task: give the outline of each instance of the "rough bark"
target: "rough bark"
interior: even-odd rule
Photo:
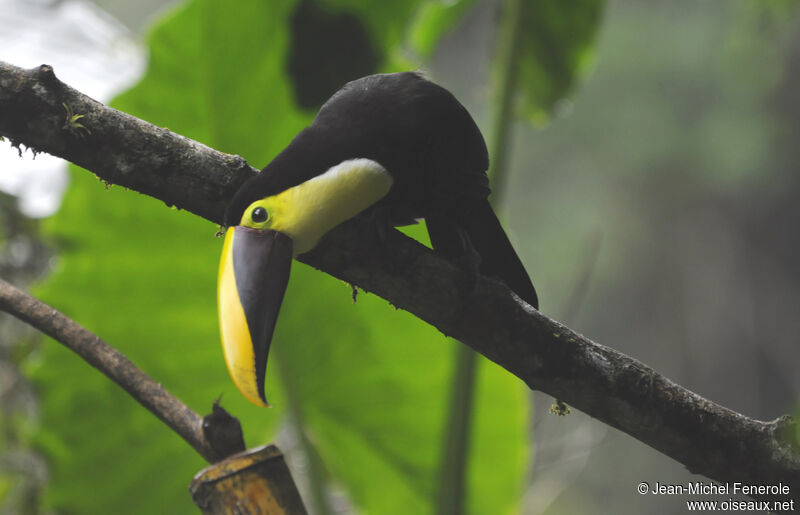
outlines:
[[[382,243],[375,241],[374,231],[365,220],[354,219],[331,231],[314,251],[299,257],[301,261],[388,300],[392,305],[410,312],[491,359],[536,389],[549,394],[626,433],[684,464],[691,471],[721,482],[734,481],[764,484],[789,484],[794,499],[800,491],[800,460],[795,422],[787,415],[770,422],[756,421],[705,399],[662,376],[637,360],[587,339],[526,305],[499,282],[482,277],[472,296],[465,296],[463,272],[421,245],[393,230]],[[239,157],[219,153],[205,146],[95,102],[58,81],[49,67],[25,70],[0,63],[0,134],[19,144],[63,157],[88,169],[103,180],[131,188],[220,224],[226,200],[254,170]],[[69,126],[64,105],[85,116],[79,120],[89,131]]]

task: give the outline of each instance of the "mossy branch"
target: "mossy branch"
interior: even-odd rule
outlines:
[[[796,422],[787,415],[770,422],[754,420],[712,402],[667,379],[639,361],[590,340],[531,308],[497,281],[481,277],[471,298],[462,298],[463,271],[397,231],[390,231],[381,245],[364,221],[355,218],[330,232],[315,250],[299,257],[300,261],[384,298],[400,309],[405,309],[496,362],[530,386],[544,392],[636,438],[685,465],[691,471],[719,481],[790,485],[792,498],[800,496],[800,455],[798,451]],[[26,71],[0,62],[0,135],[20,144],[68,159],[92,172],[105,181],[139,191],[220,224],[225,205],[240,183],[256,171],[239,157],[217,152],[206,146],[100,104],[59,82],[48,65]],[[64,128],[64,102],[91,133],[82,131],[81,137]]]

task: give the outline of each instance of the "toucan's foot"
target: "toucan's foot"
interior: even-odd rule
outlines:
[[[471,239],[467,229],[449,217],[434,214],[426,217],[427,227],[433,247],[436,253],[453,263],[462,273],[463,280],[460,280],[457,289],[464,300],[470,300],[477,290],[482,259]]]
[[[465,279],[463,289],[463,295],[465,299],[469,299],[475,295],[480,275],[480,269],[481,259],[480,255],[467,239],[465,244],[463,253],[458,256],[456,263],[465,274]]]
[[[465,278],[460,288],[462,296],[465,300],[469,300],[475,295],[480,275],[480,267],[482,260],[480,255],[472,243],[466,230],[458,226],[456,233],[458,240],[458,253],[451,258],[463,273]]]
[[[386,242],[390,230],[396,227],[408,226],[417,224],[420,221],[410,212],[399,211],[379,203],[363,213],[369,224],[373,226],[378,243],[382,245]]]
[[[390,238],[398,234],[393,230],[397,227],[417,224],[418,220],[407,214],[378,204],[360,215],[366,222],[364,230],[370,258],[383,262],[387,265],[386,271],[392,275],[399,276],[409,273],[409,269],[413,267],[413,261],[400,262],[396,259],[390,246],[386,245]],[[355,293],[352,298],[354,303],[356,298]]]
[[[392,228],[388,209],[378,205],[369,210],[365,217],[374,232],[374,236],[378,244],[382,246],[386,242],[389,229]]]
[[[386,243],[388,231],[390,227],[386,221],[375,222],[374,226],[376,237],[379,244],[382,245]]]

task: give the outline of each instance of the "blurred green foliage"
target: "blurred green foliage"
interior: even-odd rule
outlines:
[[[4,313],[0,318],[0,514],[25,515],[36,512],[39,495],[46,478],[46,464],[31,446],[33,420],[36,410],[36,396],[31,383],[25,376],[22,369],[32,354],[36,352],[39,334],[32,328]],[[38,221],[26,218],[19,210],[16,197],[0,192],[0,277],[22,289],[40,279],[47,269],[51,253],[40,238]]]
[[[522,259],[530,265],[548,312],[566,302],[593,234],[602,234],[602,250],[578,329],[635,356],[704,395],[763,419],[783,413],[785,397],[753,380],[763,375],[793,378],[796,292],[796,256],[770,238],[792,249],[796,204],[796,117],[791,109],[798,82],[787,67],[797,36],[797,1],[672,3],[624,0],[611,3],[601,38],[602,65],[576,101],[574,113],[543,131],[520,130],[507,219]],[[419,399],[419,391],[444,398],[450,345],[433,332],[423,334],[416,321],[363,293],[352,307],[348,287],[296,265],[268,375],[268,393],[275,407],[269,412],[247,405],[230,384],[218,348],[213,301],[218,242],[210,225],[144,197],[113,188],[108,192],[85,172],[77,172],[63,212],[50,222],[50,234],[62,241],[62,255],[54,281],[42,290],[50,301],[111,341],[200,412],[223,390],[223,403],[243,420],[250,446],[272,438],[289,404],[280,376],[303,402],[305,428],[334,477],[364,511],[372,513],[417,493],[409,507],[430,509],[437,420],[441,399]],[[206,3],[187,4],[179,30],[170,20],[149,39],[153,58],[146,82],[116,106],[263,165],[310,117],[293,109],[291,86],[279,73],[291,42],[286,27],[296,2],[257,9],[249,2],[235,28],[224,21],[233,15]],[[194,512],[184,488],[202,462],[160,424],[72,355],[48,342],[35,365],[43,402],[40,440],[52,465],[48,504],[75,513]],[[562,495],[548,513],[594,513],[600,501],[608,513],[672,512],[671,506],[656,506],[629,489],[645,471],[675,483],[693,478],[674,462],[613,432],[583,466],[580,445],[553,459],[539,459],[535,478]],[[419,66],[413,58],[432,54],[442,31],[462,17],[468,2],[411,2],[417,9],[352,1],[347,9],[392,9],[398,25],[381,25],[378,14],[364,25],[377,42],[381,70]],[[502,445],[509,455],[494,455],[489,416],[479,414],[475,453],[486,455],[469,472],[480,494],[508,481],[505,467],[523,470],[526,455],[516,444]],[[352,348],[362,338],[382,338],[358,347],[357,354],[377,355],[404,342],[392,332],[402,331],[426,344],[371,362],[369,373],[351,369]],[[515,393],[504,398],[481,386],[479,407],[506,402],[493,413],[526,423]],[[775,354],[780,363],[756,374],[752,368],[754,334],[736,320],[755,320],[759,345]],[[581,424],[576,413],[566,421],[537,420],[537,435],[552,425],[554,441]],[[486,69],[487,55],[463,58],[459,72]],[[393,423],[410,417],[419,427],[401,435]],[[577,63],[591,63],[592,46],[582,49],[575,41]],[[381,488],[349,478],[363,467]],[[405,434],[411,444],[426,456],[402,455]],[[523,109],[529,120],[553,108]],[[314,374],[344,366],[331,380]],[[571,475],[558,473],[565,463],[577,463]],[[622,455],[628,465],[606,474]],[[384,310],[381,320],[354,320]],[[337,409],[312,402],[318,394]],[[426,369],[416,369],[416,360],[433,361]],[[321,2],[334,13],[342,3]],[[735,302],[750,299],[757,309]]]
[[[434,329],[372,295],[361,294],[354,305],[349,286],[296,262],[275,335],[267,376],[267,395],[275,407],[268,411],[248,404],[236,391],[228,377],[220,351],[215,306],[216,268],[221,241],[213,237],[217,228],[187,213],[167,210],[161,202],[114,187],[107,187],[77,168],[60,212],[46,223],[47,234],[60,245],[59,265],[37,294],[115,346],[195,410],[204,414],[221,393],[224,405],[241,420],[249,446],[269,442],[286,423],[289,408],[323,467],[311,473],[342,489],[357,507],[371,513],[430,513],[434,510],[452,369],[452,343]],[[236,8],[208,0],[190,0],[165,16],[149,34],[150,65],[143,81],[112,103],[117,108],[226,152],[239,154],[255,165],[267,164],[314,115],[296,105],[297,80],[324,81],[330,76],[290,77],[287,62],[295,49],[300,7],[309,3],[297,0],[237,2]],[[188,446],[118,389],[64,348],[49,343],[30,367],[41,394],[41,428],[36,441],[50,459],[52,480],[46,494],[46,506],[74,513],[181,513],[194,511],[185,486],[204,463]],[[521,497],[529,457],[527,388],[515,378],[482,358],[479,368],[470,453],[468,508],[471,513],[504,513],[515,509]],[[416,68],[420,56],[429,56],[443,33],[465,13],[472,1],[439,2],[435,0],[377,3],[360,0],[327,0],[314,5],[314,23],[322,22],[319,38],[342,36],[334,31],[361,22],[374,48],[364,59],[375,59],[376,72]],[[422,238],[424,226],[405,231]]]
[[[586,75],[594,61],[594,43],[605,0],[583,0],[568,2],[557,0],[542,0],[537,2],[521,0],[514,8],[503,9],[500,24],[500,31],[512,31],[515,24],[522,26],[518,38],[514,66],[518,67],[517,73],[519,78],[515,107],[520,114],[535,125],[542,125],[547,122],[558,103],[568,95],[581,77]],[[495,69],[498,80],[502,80],[503,72]]]
[[[216,228],[188,214],[166,210],[160,202],[113,187],[109,191],[83,171],[75,173],[61,212],[47,223],[49,234],[61,244],[58,268],[39,292],[42,297],[112,343],[193,408],[204,413],[221,392],[226,406],[241,419],[250,446],[274,439],[290,399],[330,479],[344,488],[357,506],[374,513],[430,513],[435,498],[452,354],[449,344],[436,330],[373,296],[362,294],[353,306],[349,286],[296,263],[276,334],[268,375],[268,395],[276,408],[265,410],[249,406],[230,385],[219,349],[214,300],[219,241],[213,237]],[[268,162],[312,116],[296,108],[284,67],[290,39],[288,27],[296,2],[241,1],[234,10],[217,2],[196,0],[187,3],[158,23],[149,38],[150,67],[142,82],[114,102],[116,107],[227,152],[238,153],[254,164]],[[60,346],[47,345],[34,372],[42,395],[42,429],[38,440],[52,461],[52,481],[47,493],[48,506],[79,513],[179,513],[193,510],[185,486],[203,462],[185,444],[110,383]],[[470,513],[503,513],[515,507],[521,495],[528,453],[526,388],[518,380],[486,361],[480,367],[470,470]],[[412,49],[422,54],[430,52],[437,37],[454,21],[458,2],[446,7],[436,2],[375,3],[331,0],[324,5],[359,15],[385,57],[381,69],[395,69],[403,62],[406,34],[413,35]]]

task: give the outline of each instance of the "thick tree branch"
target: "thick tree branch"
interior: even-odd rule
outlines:
[[[684,464],[689,470],[719,481],[790,485],[792,498],[800,494],[800,454],[796,445],[796,424],[788,415],[771,422],[756,421],[718,405],[678,385],[630,357],[593,342],[531,308],[496,281],[482,277],[473,296],[463,298],[463,272],[417,243],[392,230],[385,242],[379,245],[366,222],[355,218],[330,232],[315,250],[298,258],[307,264],[385,298],[395,306],[408,311],[468,345],[526,382],[531,388],[541,390],[630,435]],[[59,82],[48,66],[27,71],[0,63],[0,134],[34,149],[61,156],[92,171],[102,179],[145,193],[219,223],[226,203],[238,185],[254,171],[238,157],[224,154],[95,102]],[[79,134],[65,126],[64,105],[85,116],[79,120],[92,132]]]
[[[249,175],[257,172],[240,157],[215,151],[202,144],[108,107],[76,91],[58,80],[50,67],[45,65],[27,72],[0,62],[0,136],[5,136],[15,145],[22,144],[36,152],[44,152],[61,157],[91,171],[108,184],[117,184],[162,200],[169,206],[173,205],[219,223],[228,200]],[[82,115],[73,123],[68,119],[73,115]]]

